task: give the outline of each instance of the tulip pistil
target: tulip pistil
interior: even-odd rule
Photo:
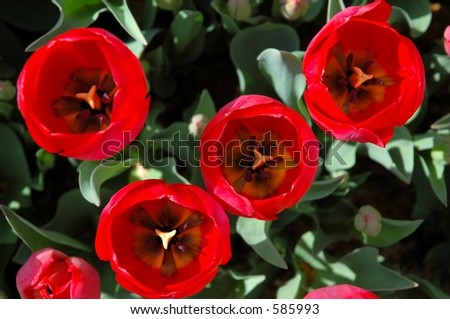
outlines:
[[[87,93],[77,93],[76,96],[79,99],[84,101],[90,106],[92,110],[101,110],[102,106],[102,102],[98,94],[97,93],[97,86],[93,85]]]
[[[173,239],[177,232],[176,229],[171,230],[173,231],[168,232],[164,232],[159,230],[160,229],[155,229],[155,233],[161,238],[162,244],[164,249],[167,250],[169,246],[170,241]]]
[[[205,221],[204,216],[200,213],[179,206],[170,202],[165,202],[163,209],[154,215],[149,214],[145,209],[140,208],[134,211],[131,216],[131,223],[137,226],[134,231],[132,248],[135,255],[138,259],[147,265],[158,269],[163,277],[172,277],[182,268],[188,265],[198,257],[202,243],[202,233],[201,228]]]

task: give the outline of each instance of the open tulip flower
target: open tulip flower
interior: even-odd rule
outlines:
[[[109,261],[116,274],[117,282],[126,289],[147,298],[181,298],[195,294],[205,287],[217,273],[219,265],[227,263],[231,256],[229,222],[224,210],[203,190],[197,186],[178,184],[167,184],[161,180],[144,180],[127,185],[114,195],[101,214],[96,237],[96,251],[100,259]]]
[[[280,102],[268,97],[257,95],[244,95],[225,105],[206,126],[201,137],[200,145],[201,155],[201,170],[207,190],[216,197],[229,213],[264,220],[274,220],[281,211],[294,205],[309,188],[315,177],[318,164],[318,142],[311,129],[300,115]]]
[[[319,288],[312,291],[307,294],[303,299],[379,299],[379,297],[373,293],[359,287],[347,284],[341,284],[337,285]]]
[[[101,289],[100,284],[100,278],[97,270],[83,259],[76,257],[69,257],[60,251],[50,248],[45,248],[33,253],[26,262],[19,270],[16,277],[16,285],[21,297],[27,299],[96,299],[100,298]]]
[[[62,33],[40,48],[28,59],[17,81],[18,95],[18,105],[31,135],[37,144],[49,152],[84,160],[100,160],[113,155],[128,145],[139,133],[145,122],[149,106],[149,101],[145,76],[138,58],[129,50],[127,46],[112,34],[102,29],[94,28],[81,28]]]
[[[395,126],[402,126],[415,112],[422,103],[425,89],[424,67],[419,52],[409,39],[401,35],[386,22],[391,12],[391,7],[383,0],[378,0],[368,5],[348,8],[334,16],[311,41],[304,56],[303,69],[307,84],[307,89],[304,95],[307,106],[314,121],[323,129],[338,139],[372,143],[382,147],[392,138]]]

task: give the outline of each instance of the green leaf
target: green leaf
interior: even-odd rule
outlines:
[[[343,0],[328,0],[327,15],[327,21],[329,21],[332,17],[346,8]]]
[[[264,78],[258,67],[257,58],[265,49],[272,48],[287,51],[295,51],[299,49],[300,42],[296,31],[291,27],[285,24],[265,23],[264,24],[245,28],[234,37],[230,43],[230,55],[237,72],[239,80],[241,93],[248,94],[253,93],[257,93],[269,95],[273,95],[273,88]]]
[[[211,119],[215,116],[216,112],[216,108],[213,100],[208,90],[203,90],[201,94],[197,104],[194,112],[193,115],[197,114],[201,114],[205,115],[206,118],[210,120]]]
[[[19,139],[7,125],[0,123],[0,150],[1,148],[0,157],[0,202],[3,203],[12,208],[26,207],[30,205],[30,189],[29,187],[31,179],[28,164],[26,160],[26,156],[21,143]]]
[[[332,144],[327,150],[326,157],[324,165],[326,169],[330,172],[345,170],[352,168],[356,163],[356,156],[357,150],[360,144],[354,142],[337,140],[333,140]]]
[[[26,51],[33,51],[46,43],[57,35],[76,27],[86,27],[96,20],[101,12],[107,10],[101,0],[51,0],[57,7],[60,12],[60,16],[55,26],[50,31],[29,45],[26,49]]]
[[[354,285],[370,290],[377,291],[384,291],[408,289],[417,287],[417,283],[410,280],[398,273],[381,265],[378,260],[378,251],[376,248],[368,247],[364,247],[354,251],[340,259],[340,263],[341,263],[349,267],[356,275],[355,279],[353,282]]]
[[[85,237],[87,232],[90,230],[95,233],[97,225],[98,217],[100,214],[100,209],[85,200],[78,188],[69,191],[60,196],[57,205],[56,212],[52,219],[43,228],[63,233],[74,238],[80,238]],[[101,200],[108,200],[112,194],[106,194]]]
[[[447,192],[446,181],[444,173],[445,168],[445,164],[441,162],[434,161],[429,157],[425,158],[425,157],[419,155],[419,159],[422,169],[424,173],[427,177],[434,192],[434,193],[443,205],[447,206]]]
[[[373,144],[366,144],[367,153],[370,158],[392,172],[405,183],[410,183],[414,167],[414,144],[412,140],[412,137],[406,127],[399,127],[401,128],[396,128],[394,136],[391,141],[387,144],[385,148],[382,148]]]
[[[328,196],[334,192],[338,187],[344,183],[347,178],[345,175],[343,175],[332,178],[325,179],[313,182],[308,191],[303,197],[300,201],[310,201],[324,198]]]
[[[71,248],[84,251],[89,252],[90,248],[78,241],[64,234],[39,228],[29,222],[5,206],[1,205],[0,206],[6,219],[16,234],[33,252],[46,247],[52,247],[63,251]]]
[[[242,290],[239,295],[240,298],[246,297],[249,294],[259,285],[265,281],[266,277],[265,275],[241,275],[236,273],[230,270],[230,274],[233,279],[237,280],[242,282],[243,286]]]
[[[442,137],[436,132],[431,130],[425,133],[421,134],[419,134],[414,136],[414,145],[417,150],[421,151],[425,150],[429,150],[440,144],[442,141]]]
[[[211,7],[221,16],[221,20],[223,28],[227,31],[232,34],[237,34],[240,30],[240,29],[237,23],[229,14],[226,3],[220,0],[213,0],[211,3]]]
[[[408,277],[410,278],[410,279],[418,283],[419,287],[418,288],[424,292],[427,296],[426,298],[435,299],[449,299],[450,295],[447,294],[431,283],[427,280],[418,276],[413,275]]]
[[[139,161],[135,159],[127,159],[123,161],[110,160],[97,162],[93,161],[85,161],[80,164],[78,168],[79,176],[79,184],[80,190],[84,198],[89,202],[97,206],[100,206],[100,188],[103,183],[127,170]]]
[[[172,33],[175,52],[179,55],[183,53],[196,38],[198,37],[203,25],[203,16],[201,12],[187,10],[179,11],[171,25],[170,29]]]
[[[128,32],[128,34],[143,45],[147,45],[147,42],[142,33],[134,17],[129,8],[126,0],[102,0],[106,7],[112,14],[123,28]]]
[[[12,230],[4,215],[0,215],[0,245],[5,244],[12,244],[16,242],[17,238],[17,237]]]
[[[299,291],[300,289],[300,285],[302,277],[301,273],[296,273],[293,277],[284,283],[277,291],[276,298],[279,299],[296,299]]]
[[[427,90],[431,94],[440,88],[446,81],[450,74],[450,56],[443,54],[425,54],[423,58],[426,72],[426,76]]]
[[[283,258],[277,250],[270,239],[268,235],[268,230],[270,226],[270,222],[263,221],[249,218],[239,217],[237,222],[236,229],[237,233],[241,235],[245,242],[252,247],[259,256],[271,264],[280,268],[287,269],[287,265]]]
[[[320,13],[322,11],[324,4],[325,6],[326,1],[322,0],[310,0],[310,6],[306,14],[302,19],[303,21],[307,22],[314,21]]]
[[[436,121],[432,124],[430,125],[431,129],[436,130],[449,129],[450,127],[450,113],[448,113]]]
[[[277,94],[286,105],[293,107],[298,107],[306,85],[306,80],[302,73],[302,61],[291,53],[270,48],[265,50],[256,58],[259,63],[259,67],[272,84]]]
[[[382,218],[381,223],[382,224],[381,231],[377,237],[363,236],[360,232],[356,233],[358,238],[368,245],[378,247],[387,247],[397,242],[413,233],[418,227],[422,224],[423,220],[416,220],[412,221],[404,220],[397,220],[386,218]]]
[[[399,7],[405,11],[408,15],[410,20],[409,21],[411,32],[412,37],[417,37],[421,35],[426,32],[431,22],[432,16],[430,5],[429,1],[427,0],[403,1],[405,0],[390,0],[389,3],[390,5]]]

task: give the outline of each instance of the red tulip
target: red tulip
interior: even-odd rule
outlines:
[[[450,55],[450,25],[448,26],[447,26],[444,32],[444,48],[447,55]]]
[[[69,257],[60,251],[49,248],[45,248],[33,253],[26,262],[19,270],[17,274],[16,281],[17,288],[22,298],[27,299],[95,299],[100,298],[101,289],[100,286],[100,278],[97,270],[84,260],[77,257]]]
[[[382,0],[378,0],[368,5],[348,8],[334,16],[313,39],[306,50],[303,63],[303,70],[307,83],[307,89],[304,95],[307,106],[315,123],[338,139],[373,143],[382,147],[392,138],[395,126],[402,126],[415,112],[423,101],[425,86],[424,67],[419,52],[409,39],[401,35],[386,22],[391,12],[391,7]]]
[[[101,213],[95,244],[97,253],[100,259],[109,261],[116,274],[116,281],[126,289],[147,298],[181,298],[195,294],[205,287],[217,273],[219,265],[227,263],[231,256],[229,221],[220,205],[216,202],[203,190],[193,185],[173,184],[166,184],[161,180],[144,180],[127,185],[114,195]]]
[[[256,95],[246,95],[238,98],[224,106],[207,125],[202,134],[200,143],[202,176],[207,189],[223,206],[229,213],[265,220],[273,220],[283,210],[296,204],[313,182],[318,164],[318,142],[311,129],[298,113],[272,98]]]
[[[339,285],[331,286],[319,288],[308,293],[303,299],[379,299],[378,296],[371,292],[355,286],[346,284],[341,284]]]
[[[145,122],[148,111],[147,87],[145,75],[138,59],[123,42],[107,31],[95,28],[81,28],[71,30],[56,37],[32,54],[26,63],[17,81],[18,95],[18,105],[31,135],[38,145],[49,152],[84,160],[100,160],[113,155],[127,146],[139,133]]]

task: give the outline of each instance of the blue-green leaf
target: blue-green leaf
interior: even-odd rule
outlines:
[[[306,86],[306,80],[302,73],[302,61],[291,53],[270,48],[263,51],[257,58],[260,68],[270,81],[278,95],[285,104],[294,108],[299,106],[299,102]]]
[[[176,16],[170,27],[173,37],[173,42],[176,54],[182,54],[188,47],[198,36],[202,28],[203,24],[203,16],[201,12],[195,11],[185,10],[181,10]]]
[[[246,94],[257,93],[269,95],[273,95],[274,90],[264,77],[258,67],[257,58],[265,49],[272,48],[289,52],[298,50],[300,43],[299,38],[295,30],[291,27],[285,24],[265,23],[264,24],[245,28],[234,37],[230,43],[230,55],[237,72],[239,80],[241,92]]]
[[[434,192],[434,193],[441,202],[442,204],[447,205],[447,192],[446,181],[444,173],[445,167],[445,163],[438,161],[434,161],[430,158],[425,158],[419,155],[419,159],[422,169],[424,173],[427,177]]]
[[[69,248],[90,252],[90,248],[78,241],[64,234],[57,232],[39,228],[29,222],[5,206],[1,205],[0,206],[6,219],[16,234],[33,252],[46,247],[52,247],[63,251]]]
[[[381,232],[375,237],[367,236],[363,236],[361,233],[357,233],[357,236],[365,243],[372,246],[379,247],[387,247],[397,242],[413,233],[421,224],[424,220],[416,220],[412,221],[406,220],[397,220],[386,218],[382,218],[381,223]]]
[[[106,7],[112,14],[123,28],[136,40],[142,44],[147,46],[147,42],[142,33],[136,21],[129,8],[126,0],[102,0]]]
[[[308,191],[303,197],[300,201],[310,201],[324,198],[328,196],[334,192],[338,187],[344,183],[347,178],[345,175],[335,177],[316,181],[313,182]]]
[[[287,265],[283,258],[277,250],[270,239],[268,235],[268,229],[271,223],[263,221],[249,218],[239,217],[237,223],[236,227],[237,233],[239,233],[246,243],[250,245],[255,251],[259,256],[268,262],[280,268],[287,269]]]
[[[79,176],[79,185],[81,193],[86,200],[91,203],[98,206],[100,205],[100,188],[103,183],[127,170],[139,161],[136,159],[127,159],[123,161],[118,161],[112,160],[96,162],[92,161],[86,161],[81,163],[78,168]]]
[[[346,8],[343,0],[328,0],[327,13],[327,21],[328,21],[335,15]]]
[[[296,273],[296,274],[282,285],[277,291],[276,298],[279,299],[293,299],[297,298],[298,293],[300,289],[300,285],[302,277],[301,273]]]
[[[390,0],[389,4],[393,6],[399,7],[405,11],[408,14],[412,37],[417,37],[424,33],[428,28],[431,22],[432,16],[430,5],[430,2],[427,0],[417,0],[413,1],[395,0]]]
[[[329,172],[333,172],[343,170],[347,170],[353,167],[356,163],[356,158],[357,150],[360,144],[353,142],[349,141],[333,140],[332,144],[327,150],[324,166]]]

